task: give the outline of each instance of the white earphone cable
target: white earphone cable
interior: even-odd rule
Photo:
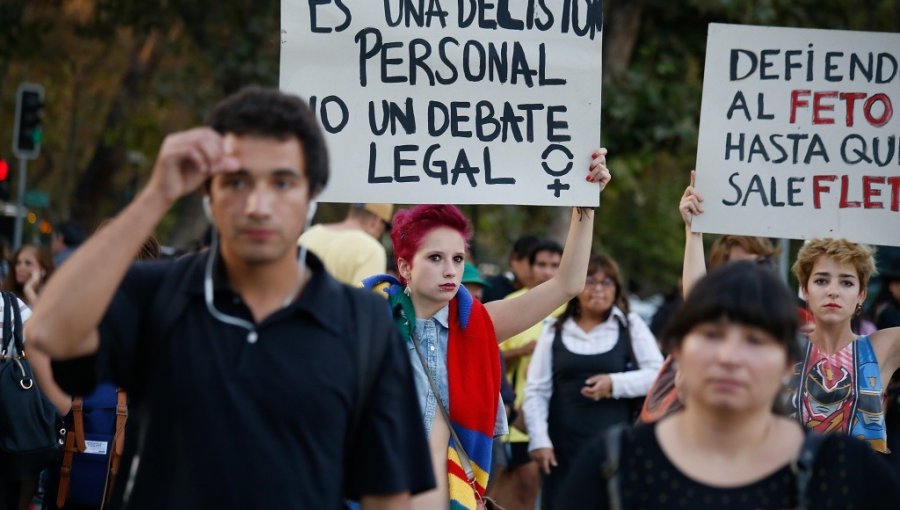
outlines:
[[[223,313],[216,308],[213,301],[214,294],[213,273],[215,259],[218,253],[218,234],[214,224],[212,224],[211,243],[204,270],[204,299],[207,310],[213,317],[223,323],[239,327],[248,331],[247,341],[254,344],[258,338],[255,324],[247,320]],[[298,259],[298,267],[300,286],[304,281],[306,274],[306,262],[307,248],[301,244]],[[307,231],[317,208],[317,204],[311,200],[303,231]],[[288,306],[296,297],[296,291],[288,295],[283,305]]]

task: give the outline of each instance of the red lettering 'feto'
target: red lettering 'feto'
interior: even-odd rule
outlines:
[[[813,124],[819,125],[822,124],[834,124],[834,118],[825,118],[821,116],[821,113],[827,111],[834,112],[834,104],[822,104],[822,98],[835,98],[839,95],[837,91],[828,91],[826,92],[815,92],[813,98]]]
[[[867,121],[873,126],[878,127],[885,125],[892,117],[893,112],[890,98],[885,93],[878,93],[869,98],[864,104],[864,114]],[[883,107],[881,116],[876,118],[872,113],[872,107],[877,102],[882,103]]]
[[[866,97],[866,93],[856,92],[841,92],[838,98],[845,101],[846,119],[846,126],[851,127],[854,125],[854,113],[856,100],[862,99]]]
[[[798,107],[808,107],[809,105],[808,101],[800,99],[801,96],[810,96],[811,91],[807,89],[801,89],[797,90],[793,90],[791,93],[790,120],[790,124],[796,123],[796,111]]]
[[[821,207],[820,194],[830,192],[830,187],[825,183],[837,180],[837,176],[833,175],[817,175],[813,177],[813,193],[814,209],[820,209]]]

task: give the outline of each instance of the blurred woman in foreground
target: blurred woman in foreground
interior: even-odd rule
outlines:
[[[894,508],[900,495],[900,477],[863,443],[841,435],[820,436],[804,430],[797,422],[774,413],[773,405],[800,354],[796,338],[798,322],[792,296],[777,275],[750,262],[735,262],[714,270],[694,286],[663,339],[680,369],[679,390],[686,404],[682,410],[654,424],[640,426],[619,435],[597,436],[574,463],[557,505],[562,508],[693,508],[767,509],[827,507],[840,508]]]

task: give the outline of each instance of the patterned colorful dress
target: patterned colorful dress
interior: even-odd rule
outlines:
[[[790,403],[792,414],[807,428],[823,433],[842,433],[866,441],[876,452],[889,453],[886,436],[883,387],[878,362],[869,336],[861,336],[841,350],[831,355],[824,354],[812,342],[808,346],[804,361],[796,365],[789,387],[791,394]]]

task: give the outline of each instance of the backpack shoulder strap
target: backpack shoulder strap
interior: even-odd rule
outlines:
[[[84,412],[83,397],[74,397],[72,403],[71,409],[72,417],[72,433],[74,437],[77,452],[84,452],[86,449],[85,440],[84,417]]]
[[[113,441],[113,447],[110,458],[107,488],[104,500],[108,501],[112,496],[115,481],[119,472],[122,456],[124,451],[125,431],[128,416],[127,395],[124,389],[118,387],[116,390],[117,399],[115,429]]]
[[[809,486],[812,478],[815,463],[822,446],[827,436],[808,430],[807,429],[800,455],[792,463],[792,467],[795,474],[796,491],[797,495],[798,510],[809,510]]]
[[[65,434],[65,441],[57,491],[57,507],[62,508],[65,504],[69,496],[70,490],[71,476],[74,454],[77,452],[82,452],[86,449],[84,433],[83,416],[83,397],[73,397],[70,414],[72,418],[68,429]]]
[[[604,476],[607,482],[607,492],[611,510],[622,510],[622,505],[619,482],[619,471],[621,455],[621,447],[624,433],[629,428],[627,424],[619,423],[609,428],[605,434],[606,454],[606,459],[602,468]]]

